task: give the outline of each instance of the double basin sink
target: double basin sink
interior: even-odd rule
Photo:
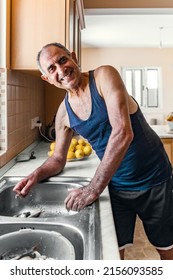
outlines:
[[[28,195],[24,198],[16,198],[15,194],[12,190],[15,185],[23,178],[21,177],[3,177],[0,181],[0,238],[7,234],[27,229],[32,230],[45,230],[49,232],[56,232],[66,238],[74,249],[75,259],[80,260],[98,260],[102,258],[100,223],[99,200],[95,202],[91,205],[78,212],[74,211],[67,211],[64,205],[64,201],[68,194],[69,190],[82,187],[90,182],[90,178],[82,177],[72,177],[59,176],[55,177],[52,177],[45,181],[40,183],[33,187]]]

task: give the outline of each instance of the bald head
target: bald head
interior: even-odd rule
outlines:
[[[37,56],[37,64],[39,69],[42,74],[46,74],[45,73],[41,65],[40,59],[43,52],[49,47],[54,46],[63,50],[70,56],[71,54],[69,50],[63,45],[59,43],[58,43],[54,42],[56,43],[51,43],[47,44],[44,46],[42,48],[38,53]]]

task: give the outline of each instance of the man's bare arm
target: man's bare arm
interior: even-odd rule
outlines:
[[[107,185],[118,168],[124,157],[130,144],[133,139],[133,133],[130,120],[129,113],[129,97],[127,93],[123,83],[118,73],[114,68],[109,66],[105,66],[100,68],[95,71],[95,78],[97,87],[104,99],[107,107],[110,123],[112,127],[112,131],[102,160],[98,167],[94,176],[90,184],[80,190],[76,190],[71,192],[65,201],[67,209],[78,210],[83,208],[97,199]]]
[[[55,125],[56,127],[56,136],[57,134],[55,147],[54,154],[46,160],[43,164],[22,180],[15,186],[13,190],[18,194],[23,196],[27,195],[29,191],[36,183],[55,175],[62,171],[66,163],[66,159],[68,148],[70,144],[73,135],[73,131],[66,126],[65,121],[65,117],[66,117],[64,109],[63,104],[62,104],[57,114],[56,119]]]

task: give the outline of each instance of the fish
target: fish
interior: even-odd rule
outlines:
[[[33,212],[29,211],[17,214],[16,216],[15,214],[15,217],[26,218],[39,217],[42,212],[44,212],[44,210],[43,209],[39,209],[34,211]]]
[[[16,217],[21,217],[22,218],[30,216],[30,212],[29,211],[27,212],[20,213],[16,215],[14,216]]]
[[[44,210],[43,209],[39,209],[34,211],[28,216],[30,218],[35,217],[39,217],[42,212],[44,212]]]
[[[0,260],[19,260],[25,257],[29,257],[33,259],[36,257],[35,251],[39,249],[39,245],[41,244],[37,244],[35,245],[30,248],[17,248],[10,250],[9,250],[5,252],[0,255]]]

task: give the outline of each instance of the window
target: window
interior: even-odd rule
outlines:
[[[125,83],[127,89],[130,95],[132,95],[136,100],[142,109],[143,108],[159,108],[160,106],[161,93],[160,90],[160,70],[161,69],[152,67],[153,68],[123,68],[123,79]]]

